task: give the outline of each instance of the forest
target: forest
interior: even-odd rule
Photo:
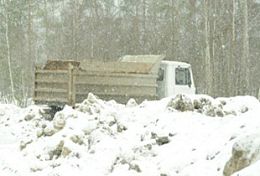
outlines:
[[[95,60],[108,61],[115,60],[122,56],[127,55],[162,54],[166,56],[168,60],[184,61],[190,63],[192,67],[198,94],[206,94],[216,97],[243,95],[259,96],[260,79],[260,0],[254,0],[0,0],[0,96],[4,97],[9,100],[17,100],[21,103],[32,97],[33,91],[34,70],[36,65],[44,64],[49,59],[58,59],[63,60],[67,59],[79,61],[84,60]]]

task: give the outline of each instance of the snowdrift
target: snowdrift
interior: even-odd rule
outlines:
[[[92,175],[99,176],[107,175],[112,176],[123,175],[172,176],[176,175],[187,176],[207,176],[211,175],[220,176],[237,176],[253,176],[260,172],[259,166],[260,156],[260,102],[252,97],[214,98],[204,95],[179,95],[175,97],[166,98],[159,101],[145,101],[139,105],[132,99],[125,105],[119,104],[114,101],[104,101],[97,98],[93,94],[89,94],[88,98],[73,109],[67,105],[62,111],[56,113],[53,119],[45,112],[43,107],[34,105],[23,109],[12,105],[0,104],[0,175],[9,176],[15,175],[42,176]]]

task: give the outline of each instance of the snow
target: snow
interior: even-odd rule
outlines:
[[[248,167],[247,167],[244,169],[240,171],[233,174],[232,176],[258,176],[260,172],[260,161],[259,161],[255,163]]]
[[[235,146],[248,150],[248,156],[259,154],[255,161],[245,168],[231,176],[253,176],[259,174],[260,158],[259,142],[260,138],[260,104],[257,99],[247,96],[214,99],[206,95],[185,95],[182,100],[190,102],[202,102],[198,108],[193,108],[183,111],[179,111],[174,104],[178,100],[173,97],[166,98],[159,101],[145,101],[139,105],[132,99],[125,105],[119,104],[114,101],[103,101],[90,94],[88,98],[74,109],[67,105],[62,111],[56,113],[53,121],[48,119],[42,107],[34,105],[26,108],[22,108],[9,104],[0,104],[0,175],[13,175],[44,176],[91,175],[100,176],[106,175],[113,176],[122,175],[126,176],[141,175],[157,176],[162,175],[173,176],[177,175],[186,176],[198,175],[203,176],[222,176],[226,164],[232,156],[232,151]]]

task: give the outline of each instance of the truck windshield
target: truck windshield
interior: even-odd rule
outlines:
[[[175,71],[175,84],[178,85],[190,85],[191,83],[190,73],[189,68],[176,68]]]

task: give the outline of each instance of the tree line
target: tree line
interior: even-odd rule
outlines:
[[[151,54],[165,54],[168,60],[184,61],[192,64],[197,89],[198,93],[205,93],[212,96],[257,95],[260,87],[260,11],[260,2],[255,0],[130,0],[13,0],[0,0],[0,92],[12,98],[24,100],[32,96],[34,68],[36,64],[43,64],[48,59],[71,59],[79,61],[87,59],[108,61],[116,59],[124,55]]]

